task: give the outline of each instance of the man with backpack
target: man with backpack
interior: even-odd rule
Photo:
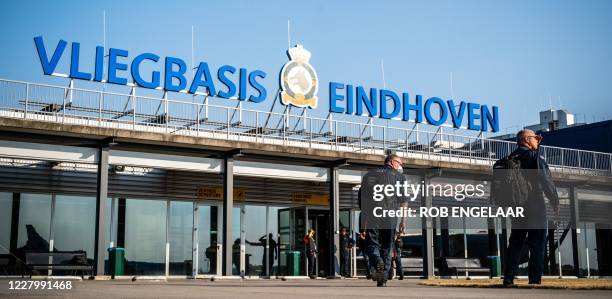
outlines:
[[[506,198],[511,197],[510,201],[514,201],[514,206],[519,205],[525,207],[525,218],[512,218],[512,228],[506,253],[506,264],[503,283],[505,287],[513,286],[513,281],[516,275],[523,245],[526,241],[529,251],[529,259],[528,268],[529,284],[540,284],[544,266],[544,256],[547,222],[544,195],[548,198],[554,212],[558,213],[559,198],[547,164],[538,151],[542,138],[531,130],[525,129],[518,132],[516,138],[519,147],[507,157],[497,162],[494,166],[494,177],[496,170],[503,170],[505,175],[505,182],[499,183],[498,177],[494,178],[493,191],[494,200],[501,202],[496,197],[504,197],[503,193],[509,194]],[[506,192],[502,191],[503,185],[508,188]]]
[[[402,158],[395,154],[389,154],[385,160],[385,166],[370,170],[363,177],[359,194],[361,213],[361,229],[365,231],[365,252],[367,253],[370,268],[369,272],[373,280],[377,282],[377,287],[385,287],[391,266],[391,250],[394,245],[395,236],[395,232],[399,223],[398,218],[394,217],[380,218],[375,217],[373,213],[374,209],[382,207],[389,210],[396,210],[406,201],[406,197],[393,195],[394,196],[386,196],[380,201],[374,200],[373,190],[374,186],[395,185],[406,180],[405,176],[403,175]]]

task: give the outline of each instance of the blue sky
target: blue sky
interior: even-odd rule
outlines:
[[[539,109],[564,107],[589,122],[612,118],[612,1],[298,1],[1,1],[0,14],[3,29],[0,33],[0,78],[66,85],[66,79],[48,77],[43,74],[32,38],[41,34],[52,49],[59,39],[81,42],[83,69],[92,71],[95,47],[103,42],[102,10],[106,11],[106,46],[130,50],[130,56],[146,52],[182,58],[191,64],[191,25],[195,27],[195,62],[207,61],[213,70],[224,64],[262,70],[269,74],[263,82],[270,95],[277,89],[279,70],[287,60],[287,20],[291,21],[291,44],[300,43],[312,52],[311,63],[317,71],[320,81],[318,114],[325,116],[328,105],[327,82],[334,81],[382,89],[381,60],[384,60],[386,87],[399,93],[403,91],[447,99],[451,98],[450,73],[453,73],[453,94],[456,99],[500,106],[501,132],[516,130],[520,126],[537,123]],[[66,53],[59,65],[59,70],[68,73],[68,61]],[[273,100],[269,94],[267,102],[256,106],[265,111]],[[79,87],[100,87],[86,82],[76,82]]]

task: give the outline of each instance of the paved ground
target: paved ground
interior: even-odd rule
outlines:
[[[226,280],[213,282],[206,280],[135,281],[73,281],[74,288],[70,291],[34,290],[8,290],[9,280],[1,279],[0,297],[21,298],[44,297],[67,298],[202,298],[247,298],[251,299],[262,298],[268,299],[277,298],[289,299],[300,298],[435,298],[517,298],[525,299],[532,298],[553,298],[557,299],[568,298],[612,298],[612,291],[598,290],[558,290],[512,289],[462,288],[436,287],[430,287],[418,285],[419,280],[415,279],[400,281],[389,281],[387,288],[376,288],[373,282],[364,280],[295,280],[291,281],[269,280]]]

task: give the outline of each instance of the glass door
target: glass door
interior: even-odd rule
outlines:
[[[198,203],[194,203],[194,223],[195,227],[194,232],[194,251],[197,255],[194,259],[194,274],[199,275],[217,275],[221,273],[221,265],[219,261],[221,261],[221,232],[219,229],[221,226],[220,207],[216,205]]]
[[[278,209],[278,231],[279,269],[279,275],[298,275],[302,276],[306,275],[306,267],[305,248],[303,238],[306,233],[306,207],[300,207],[298,208]],[[298,263],[295,266],[296,258]]]

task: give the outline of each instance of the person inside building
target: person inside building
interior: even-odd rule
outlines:
[[[258,239],[258,242],[252,242],[248,240],[245,240],[245,243],[252,246],[260,246],[265,249],[267,245],[269,246],[267,251],[265,250],[262,251],[263,254],[262,259],[262,267],[261,276],[265,277],[274,275],[274,268],[273,268],[275,260],[278,258],[278,248],[277,243],[274,239],[272,233],[269,233],[266,240],[266,234]],[[266,267],[266,263],[268,263],[268,268],[270,273],[269,276]],[[267,243],[269,239],[269,244]]]
[[[311,279],[315,279],[317,277],[316,272],[317,253],[318,253],[316,241],[314,240],[315,232],[313,228],[310,228],[308,234],[304,237],[304,241],[306,249],[306,254],[308,261],[308,275]]]
[[[341,257],[341,275],[347,278],[351,276],[350,267],[350,253],[354,245],[354,240],[350,236],[347,231],[346,227],[342,226],[340,230],[340,249],[341,249],[340,253]]]
[[[541,136],[535,134],[532,130],[525,129],[519,131],[516,136],[518,148],[509,155],[520,160],[520,168],[526,170],[522,172],[530,184],[528,196],[524,208],[525,218],[513,218],[511,223],[512,227],[506,254],[506,264],[503,283],[505,287],[513,286],[513,282],[517,271],[523,245],[526,241],[529,251],[528,274],[530,284],[540,284],[544,266],[544,256],[547,220],[544,193],[548,199],[555,213],[558,213],[559,198],[547,164],[539,153],[539,147],[542,140]]]

